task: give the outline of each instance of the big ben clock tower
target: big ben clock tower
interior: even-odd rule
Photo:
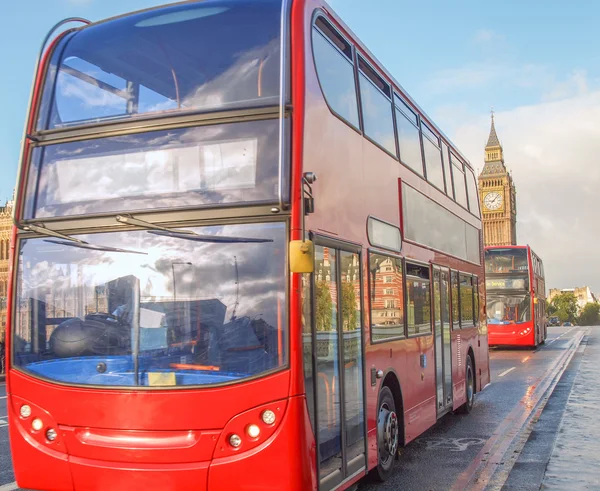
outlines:
[[[494,115],[492,111],[491,130],[485,150],[485,164],[481,173],[478,177],[481,208],[483,213],[483,224],[484,246],[516,245],[516,190],[511,176],[504,165],[503,150],[496,133],[494,122]]]

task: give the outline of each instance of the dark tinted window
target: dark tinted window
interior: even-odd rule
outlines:
[[[224,109],[277,103],[279,99],[280,73],[280,44],[281,0],[262,0],[251,2],[224,0],[207,0],[200,3],[188,3],[141,12],[87,27],[69,37],[56,49],[47,78],[38,128],[47,129],[156,112]]]
[[[479,209],[479,197],[478,193],[477,182],[473,171],[467,168],[466,178],[467,184],[468,196],[469,208],[472,214],[478,217],[480,216]]]
[[[446,187],[446,193],[453,199],[453,192],[451,172],[450,168],[448,146],[442,140],[441,146],[442,150],[442,161],[444,170],[444,174]]]
[[[393,119],[389,85],[382,80],[372,69],[362,62],[359,77],[364,131],[366,135],[394,155],[396,155],[396,149],[393,125]]]
[[[467,195],[465,185],[465,176],[462,162],[455,157],[455,156],[451,154],[451,158],[453,175],[454,195],[456,202],[463,206],[463,207],[467,208]]]
[[[470,327],[474,325],[473,296],[473,292],[472,277],[460,274],[460,305],[461,321],[460,323],[461,327]]]
[[[317,23],[323,31],[313,28],[313,49],[316,68],[319,79],[326,101],[332,110],[355,127],[359,127],[358,109],[354,71],[352,61],[352,49],[350,44],[346,41],[323,19],[319,18]]]
[[[407,313],[407,331],[408,335],[422,334],[431,332],[431,304],[429,274],[429,268],[424,266],[407,263],[406,268]]]
[[[415,171],[422,176],[423,174],[423,168],[419,130],[411,121],[412,118],[408,118],[400,111],[396,109],[396,115],[397,133],[399,146],[400,158],[401,162]]]
[[[404,297],[402,271],[402,260],[377,253],[371,253],[369,257],[369,274],[371,314],[371,336],[373,341],[404,336]]]
[[[275,201],[278,193],[278,154],[279,122],[274,120],[248,122],[178,129],[35,147],[28,191],[30,208],[35,201],[36,210],[27,209],[27,216],[44,217],[142,209],[215,204],[232,204],[253,201]]]
[[[458,273],[452,270],[451,275],[451,279],[452,311],[452,315],[453,329],[458,329],[460,326],[460,307],[459,288],[459,284]]]
[[[444,192],[444,177],[443,173],[439,138],[424,124],[422,122],[423,143],[426,167],[427,180]]]

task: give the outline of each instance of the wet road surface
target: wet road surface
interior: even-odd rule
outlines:
[[[501,489],[514,467],[516,472],[523,467],[517,462],[522,450],[532,447],[527,441],[554,386],[575,353],[587,328],[573,327],[549,327],[546,344],[535,350],[508,350],[490,349],[491,385],[477,395],[474,409],[470,415],[447,414],[432,428],[404,448],[391,478],[384,484],[359,483],[358,491],[425,490]],[[14,483],[8,438],[5,384],[0,385],[0,491],[19,490]],[[555,477],[562,475],[561,465],[569,465],[567,461],[553,460],[543,485],[551,489],[563,489],[565,482]],[[586,374],[581,373],[578,385],[582,387],[590,383],[589,379],[597,374],[596,381],[600,381],[599,369],[591,361]],[[598,404],[598,397],[588,400],[581,389],[578,404]],[[571,425],[570,420],[561,420],[560,432],[568,432]],[[569,410],[572,418],[580,417],[575,403]],[[600,328],[596,328],[597,349],[600,353]],[[574,373],[565,398],[565,405],[573,382],[579,374]],[[589,444],[600,439],[600,432]],[[555,435],[558,428],[557,424],[551,437]],[[555,447],[552,439],[550,449]]]

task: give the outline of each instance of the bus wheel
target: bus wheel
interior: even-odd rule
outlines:
[[[466,389],[466,401],[463,405],[459,407],[457,412],[467,414],[471,412],[474,404],[475,385],[474,378],[473,365],[472,360],[470,355],[467,355],[466,360],[466,371],[465,375]]]
[[[394,399],[391,391],[386,385],[380,390],[378,409],[377,426],[378,448],[378,464],[376,470],[376,479],[380,481],[385,481],[390,477],[394,464],[398,450],[399,442],[399,422],[396,412]]]

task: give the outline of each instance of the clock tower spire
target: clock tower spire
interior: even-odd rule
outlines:
[[[485,148],[484,167],[478,179],[481,208],[483,212],[483,225],[484,245],[488,246],[509,245],[516,245],[516,191],[512,177],[505,167],[503,149],[496,132],[494,113],[492,109],[491,114],[491,125],[489,137]]]

